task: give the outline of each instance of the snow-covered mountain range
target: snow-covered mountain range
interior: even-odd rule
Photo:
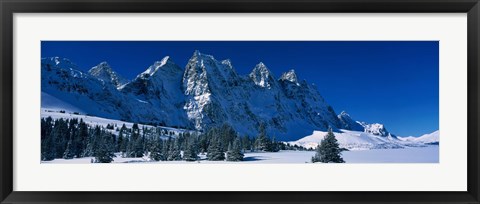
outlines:
[[[384,140],[390,138],[397,140],[396,136],[388,132],[383,124],[371,124],[354,120],[345,111],[337,115],[332,107],[323,99],[315,85],[299,80],[294,70],[283,73],[278,80],[262,61],[254,67],[250,74],[244,76],[237,74],[230,60],[217,60],[213,56],[194,51],[185,68],[181,68],[168,56],[154,63],[129,82],[113,70],[107,62],[103,62],[84,73],[68,59],[57,57],[45,58],[41,59],[42,95],[42,107],[69,110],[99,117],[141,123],[183,128],[202,131],[211,127],[228,123],[242,135],[256,136],[261,122],[265,125],[268,134],[284,141],[292,141],[297,140],[316,131],[325,131],[330,127],[338,132],[343,131],[363,132]]]
[[[382,137],[372,133],[364,131],[358,131],[348,130],[342,129],[334,132],[334,134],[339,143],[341,147],[351,150],[383,149],[399,148],[412,147],[422,147],[428,145],[439,145],[439,130],[432,133],[423,135],[419,137],[400,137],[391,135]],[[308,148],[316,148],[323,138],[327,135],[327,131],[314,131],[312,134],[300,139],[295,141],[289,142],[292,145],[297,145],[302,146]]]

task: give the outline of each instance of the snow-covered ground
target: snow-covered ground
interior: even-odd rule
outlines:
[[[342,156],[347,163],[439,163],[439,145],[429,145],[425,147],[414,147],[399,149],[377,149],[369,150],[347,151],[343,152]],[[310,159],[316,153],[313,151],[281,151],[276,153],[270,152],[263,152],[245,153],[244,161],[240,162],[212,161],[206,160],[205,155],[200,155],[201,160],[196,162],[176,161],[162,161],[158,162],[150,161],[147,157],[141,158],[123,158],[119,156],[115,157],[113,163],[133,163],[156,164],[172,164],[176,163],[191,164],[209,164],[214,163],[237,164],[268,164],[297,163],[310,163]],[[84,158],[67,160],[63,159],[56,159],[52,161],[45,161],[41,163],[68,164],[74,164],[91,163],[92,157],[88,157]]]

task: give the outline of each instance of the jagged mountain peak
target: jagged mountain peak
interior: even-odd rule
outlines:
[[[88,72],[89,73],[92,75],[96,75],[94,74],[104,71],[111,72],[113,71],[110,65],[105,61],[101,62],[97,65],[91,68]]]
[[[261,87],[270,89],[275,84],[274,80],[275,81],[274,77],[272,73],[263,62],[259,62],[254,68],[249,75],[250,79],[254,80],[253,81],[256,85]]]
[[[233,68],[233,67],[232,63],[230,59],[224,59],[226,60],[222,60],[221,63],[222,64],[228,66],[229,68]]]
[[[56,66],[59,66],[65,68],[77,68],[77,65],[71,62],[69,59],[57,56],[53,57],[42,58],[41,61],[43,63],[52,65]]]
[[[211,55],[206,54],[202,53],[198,50],[195,50],[191,58],[190,57],[190,61],[195,60],[195,61],[206,60],[211,60],[216,61],[214,57]]]
[[[350,117],[350,115],[344,110],[340,112],[342,113],[339,114],[339,118],[340,116],[345,117]]]
[[[110,65],[105,61],[103,61],[89,70],[88,73],[89,74],[102,81],[113,84],[115,87],[119,87],[129,82],[112,69]]]
[[[151,66],[150,66],[143,72],[138,76],[136,77],[148,77],[153,75],[160,69],[166,67],[179,67],[171,60],[170,56],[165,56],[162,60],[154,62]]]
[[[287,72],[283,73],[281,77],[280,78],[281,81],[288,81],[294,83],[298,86],[300,85],[298,81],[298,79],[294,69],[292,69]]]
[[[388,130],[386,129],[384,124],[376,123],[369,124],[364,122],[359,122],[364,128],[364,132],[379,136],[389,136],[396,137],[396,136],[388,132]]]
[[[345,111],[343,111],[337,116],[341,123],[343,127],[342,128],[344,129],[358,131],[364,131],[365,129],[363,125],[362,125],[358,122],[352,119],[350,115]]]

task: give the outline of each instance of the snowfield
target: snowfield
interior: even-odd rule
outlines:
[[[429,145],[425,147],[414,147],[399,149],[380,149],[368,150],[348,151],[342,152],[342,156],[347,163],[439,163],[439,145]],[[151,161],[148,157],[138,158],[123,158],[117,155],[114,159],[113,163],[159,164],[220,164],[272,164],[301,163],[311,163],[310,159],[316,153],[313,151],[282,151],[278,152],[263,152],[245,153],[244,161],[238,162],[216,161],[210,161],[206,160],[206,155],[200,155],[201,160],[196,162],[178,161]],[[91,163],[94,157],[88,157],[84,158],[67,160],[65,159],[56,159],[52,161],[42,161],[42,163],[51,164],[84,164]]]

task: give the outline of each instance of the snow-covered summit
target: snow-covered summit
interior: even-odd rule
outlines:
[[[70,59],[59,57],[60,56],[57,56],[53,57],[41,58],[41,63],[49,67],[59,67],[67,69],[78,69],[78,66],[69,60]]]
[[[352,119],[350,115],[347,112],[343,111],[336,117],[338,117],[342,124],[344,129],[358,131],[364,131],[364,127],[358,122]]]
[[[263,62],[259,62],[251,72],[249,75],[249,76],[254,83],[258,86],[269,89],[275,84],[275,80],[273,75],[271,72]]]
[[[397,138],[403,141],[420,143],[427,144],[439,144],[439,130],[438,130],[431,133],[422,135],[418,137],[409,136],[407,137],[399,137]]]
[[[129,81],[125,79],[112,69],[110,65],[105,61],[91,68],[88,72],[91,75],[103,81],[108,83],[112,83],[114,86],[119,87],[127,83]]]
[[[175,64],[170,58],[169,56],[165,56],[161,61],[157,61],[149,67],[143,72],[138,76],[143,75],[143,76],[147,75],[150,76],[154,74],[159,69],[163,67],[168,63],[171,64]]]
[[[387,131],[387,130],[383,124],[376,123],[368,124],[364,122],[361,122],[361,123],[364,128],[364,132],[379,136],[395,136],[391,134]]]
[[[284,81],[288,81],[293,83],[297,85],[297,86],[301,86],[300,85],[298,81],[297,74],[296,76],[295,70],[292,69],[287,72],[283,73],[279,80]]]

